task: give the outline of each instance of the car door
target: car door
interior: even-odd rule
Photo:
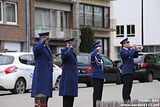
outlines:
[[[153,55],[154,57],[155,62],[154,65],[154,74],[155,78],[160,79],[160,56],[159,56],[155,54]]]
[[[106,82],[116,82],[117,80],[117,75],[118,71],[117,73],[117,67],[115,67],[113,62],[107,57],[106,56],[102,56],[102,58],[104,62],[104,70],[105,74],[106,78],[105,76]]]
[[[34,59],[32,54],[27,54],[19,56],[19,60],[21,64],[19,68],[20,68],[22,74],[25,78],[26,82],[26,89],[30,89],[31,87],[33,74],[34,68]]]

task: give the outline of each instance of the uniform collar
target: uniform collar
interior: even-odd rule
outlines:
[[[128,50],[130,49],[123,47],[123,49]]]

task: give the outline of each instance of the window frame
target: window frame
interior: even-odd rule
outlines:
[[[109,23],[109,21],[110,17],[108,15],[104,15],[108,12],[109,14],[110,12],[110,7],[101,6],[95,5],[85,4],[81,3],[80,5],[82,6],[82,10],[78,12],[80,13],[81,11],[82,16],[83,17],[79,19],[79,22],[83,22],[79,24],[82,26],[86,26],[87,25],[86,22],[86,12],[87,6],[93,7],[92,8],[92,25],[88,25],[92,27],[109,28],[107,27],[111,25],[106,25],[106,18],[108,23]],[[102,10],[102,19],[101,17],[102,22],[101,26],[97,25],[99,26],[95,25],[95,19],[94,21],[95,17],[94,15],[95,9],[93,8],[101,8]],[[105,14],[105,9],[106,10],[109,10],[107,11],[106,12]],[[81,19],[83,20],[80,20]]]
[[[84,55],[86,54],[82,55],[84,54],[80,55],[77,55],[77,61],[78,65],[89,65],[90,63],[90,56],[88,55]],[[85,59],[83,58],[87,58],[86,62],[84,61],[81,63],[79,59]],[[85,62],[85,63],[84,64],[84,62]]]
[[[113,62],[112,61],[112,60],[105,56],[102,56],[102,59],[104,63],[104,66],[113,68],[114,66]],[[107,62],[107,63],[106,64],[106,62]],[[109,63],[108,64],[108,62],[109,62]]]
[[[6,5],[7,3],[10,4],[14,4],[15,6],[15,22],[8,22],[6,17],[6,24],[15,25],[17,25],[17,3],[12,2],[4,2],[5,12],[6,10]],[[8,15],[4,16],[7,17],[7,16]]]
[[[117,25],[116,28],[116,37],[124,37],[124,25]],[[117,27],[119,27],[118,30],[119,28],[119,32],[117,32]],[[123,33],[122,30],[122,26],[123,28]]]
[[[104,16],[105,12],[104,14],[104,8],[99,6],[93,6],[93,26],[95,27],[99,27],[103,28],[104,27],[105,19],[104,21],[105,16],[104,18],[105,14]],[[101,21],[100,25],[101,24],[100,26],[95,24],[96,20],[95,21],[96,17],[96,13],[95,15],[96,11],[95,13],[96,9],[96,8],[102,10],[98,12],[101,12],[101,18],[100,16]],[[97,16],[100,15],[99,13]]]
[[[1,5],[0,3],[1,7],[1,17],[0,24],[3,23],[3,3],[4,2],[0,1]]]
[[[126,26],[127,27],[127,35],[128,37],[134,37],[135,36],[135,25],[134,24],[131,24]],[[132,31],[132,27],[134,27],[134,31]],[[128,27],[129,27],[129,31],[128,31]],[[134,33],[131,33],[134,32]],[[130,32],[128,33],[128,32]]]
[[[80,16],[79,18],[79,24],[81,25],[85,25],[85,11],[84,13],[85,9],[84,10],[85,6],[84,4],[80,4],[79,8],[79,12]],[[82,6],[82,11],[80,7],[80,6]],[[82,21],[81,19],[80,21],[81,18],[80,17],[83,17],[82,18]],[[82,16],[81,16],[81,15],[82,13]],[[81,22],[82,22],[82,23],[81,24]]]
[[[84,5],[84,24],[85,26],[89,25],[90,26],[94,26],[94,8],[93,10],[94,6],[90,5]],[[87,13],[89,17],[90,15],[91,14],[91,24],[87,23],[87,19],[89,22],[87,15]],[[91,13],[90,12],[89,10],[91,9]],[[89,9],[89,7],[90,7],[90,8]],[[87,11],[86,12],[86,10],[87,10]]]
[[[19,57],[19,61],[21,64],[28,65],[34,65],[35,61],[33,57],[33,55],[29,54],[23,54],[25,55],[20,55]],[[28,58],[26,57],[30,57],[31,59],[31,60]],[[24,58],[23,59],[23,57],[24,57]],[[23,63],[23,61],[24,61],[24,62]]]
[[[160,56],[155,54],[153,54],[155,61],[155,63],[160,63]]]

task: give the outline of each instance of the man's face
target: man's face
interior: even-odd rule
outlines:
[[[45,40],[45,44],[47,44],[48,46],[50,39],[49,38]]]
[[[66,43],[66,47],[70,48],[68,47],[73,46],[74,46],[74,41],[70,41]]]
[[[98,49],[98,52],[101,53],[102,53],[102,49],[101,45]]]
[[[127,48],[131,47],[130,46],[129,42],[126,43],[125,44],[124,42],[123,47]]]
[[[41,40],[45,42],[45,44],[48,44],[50,40],[48,37],[41,37]]]

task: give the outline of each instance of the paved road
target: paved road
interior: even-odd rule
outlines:
[[[133,86],[132,95],[132,99],[148,99],[153,98],[157,99],[160,98],[160,82],[156,81],[149,83],[140,83],[136,81],[135,81]],[[13,95],[8,92],[0,91],[0,107],[34,107],[34,99],[30,98],[30,93],[27,93],[19,95]],[[83,85],[80,85],[79,88],[79,97],[75,98],[74,107],[92,107],[92,88],[88,88]],[[122,85],[109,84],[105,84],[104,87],[103,97],[103,101],[122,101],[121,91],[122,89]],[[58,91],[53,91],[53,98],[49,99],[49,107],[62,107],[62,97],[59,97],[58,95]]]

